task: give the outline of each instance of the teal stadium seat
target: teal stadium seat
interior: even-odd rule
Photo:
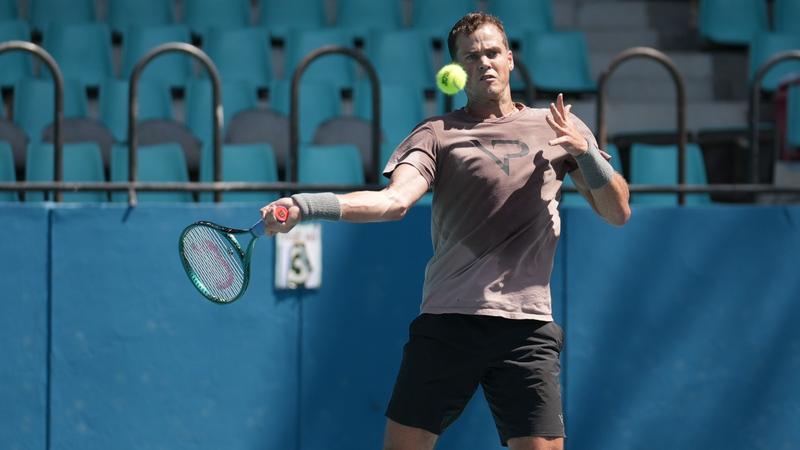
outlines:
[[[213,29],[205,36],[203,46],[205,51],[213,61],[223,81],[244,81],[258,87],[267,87],[273,78],[273,71],[271,61],[271,49],[268,31],[264,28],[249,27],[234,29]],[[207,77],[207,72],[203,69],[201,73],[203,77]]]
[[[14,114],[14,123],[21,127],[27,134],[31,142],[39,142],[44,128],[53,121],[54,107],[54,85],[53,81],[31,78],[25,78],[16,83],[13,108]],[[64,94],[63,107],[64,117],[87,117],[88,102],[84,88],[77,82],[73,80],[64,80]]]
[[[352,38],[344,30],[333,28],[314,30],[294,30],[289,35],[286,46],[284,79],[291,80],[295,70],[301,61],[311,52],[328,45],[334,45],[353,48]],[[302,82],[317,82],[322,81],[333,84],[340,88],[352,87],[356,63],[345,55],[326,55],[315,61],[304,71]]]
[[[28,12],[29,22],[32,28],[41,32],[45,32],[51,23],[67,23],[71,24],[93,22],[95,21],[96,17],[94,0],[30,0],[28,3]]]
[[[800,35],[800,10],[800,0],[773,0],[773,27],[774,31],[779,33]]]
[[[359,149],[353,145],[342,144],[342,145],[319,146],[313,145],[305,146],[300,149],[298,172],[298,178],[301,183],[318,184],[364,184],[365,181]]]
[[[183,0],[184,12],[183,16],[185,22],[193,33],[200,35],[204,35],[210,30],[215,28],[220,29],[224,29],[241,28],[250,25],[250,0]]]
[[[0,141],[0,182],[10,182],[12,183],[16,181],[15,167],[13,154],[11,146],[7,141]],[[0,191],[0,202],[17,202],[19,199],[18,193],[9,191]]]
[[[96,143],[72,143],[63,145],[63,181],[68,182],[105,182],[104,168],[100,148]],[[54,169],[54,146],[50,143],[32,143],[28,148],[26,162],[26,180],[33,182],[53,181]],[[63,192],[63,202],[104,202],[108,200],[107,194],[103,191],[93,192]],[[46,200],[54,200],[53,192],[46,194],[40,191],[30,191],[25,194],[25,201],[30,202],[38,202]]]
[[[502,20],[508,38],[513,41],[520,41],[529,33],[549,33],[554,30],[553,21],[553,16],[551,0],[489,0],[488,5],[489,12]]]
[[[749,82],[753,83],[755,74],[762,65],[774,55],[784,51],[800,49],[800,34],[782,34],[765,32],[755,35],[749,49]],[[787,60],[773,67],[762,79],[761,90],[773,93],[778,87],[780,83],[788,78],[795,78],[800,77],[800,62],[793,60]]]
[[[716,44],[729,45],[748,45],[753,37],[768,30],[767,2],[763,0],[700,0],[699,7],[699,32],[701,37]]]
[[[101,121],[109,130],[118,142],[127,142],[128,127],[129,81],[115,78],[107,78],[102,84],[99,91],[99,116]],[[156,79],[140,79],[137,85],[138,111],[138,121],[152,119],[172,119],[172,101],[168,87]]]
[[[210,80],[201,80],[195,79],[188,82],[185,98],[185,123],[192,133],[202,141],[204,147],[213,145],[212,102],[212,88]],[[221,140],[224,136],[225,128],[235,114],[241,111],[257,107],[258,102],[256,88],[247,81],[229,81],[222,84],[223,126]]]
[[[111,147],[115,144],[115,139],[109,130],[99,121],[90,117],[69,117],[62,119],[61,135],[63,144],[82,143],[95,143],[100,149],[102,158],[104,163],[104,167],[107,167],[110,160]],[[50,124],[43,130],[41,143],[52,143],[54,140],[54,126]]]
[[[430,40],[418,31],[414,30],[401,30],[397,31],[373,31],[365,41],[364,50],[369,60],[373,65],[379,77],[381,83],[403,83],[413,86],[418,89],[426,88],[433,89],[435,82],[435,72],[433,68],[433,48]],[[368,80],[366,73],[364,73],[363,79]],[[398,60],[402,60],[402,64],[398,64]]]
[[[98,86],[104,80],[115,75],[113,71],[111,34],[107,25],[103,23],[69,24],[56,23],[51,23],[44,35],[44,47],[53,57],[57,62],[64,78],[78,80],[83,86]],[[44,70],[40,73],[43,78],[50,79],[49,71]]]
[[[169,143],[155,145],[141,146],[137,148],[138,156],[137,160],[138,166],[137,180],[141,182],[180,182],[184,183],[189,181],[188,170],[183,148],[177,143]],[[115,145],[112,149],[110,177],[112,182],[127,182],[129,168],[128,147],[124,145]],[[139,202],[189,202],[193,201],[192,193],[187,192],[137,192]],[[127,202],[128,198],[127,192],[114,192],[111,196],[114,202]]]
[[[573,93],[592,92],[596,91],[596,83],[592,78],[585,34],[579,31],[570,32],[540,33],[530,33],[522,45],[523,58],[537,90],[552,92],[569,92]]]
[[[564,193],[560,202],[560,205],[567,206],[588,207],[590,206],[584,197],[579,193]],[[611,156],[610,163],[616,172],[622,174],[622,164],[618,148],[613,144],[608,144],[604,150],[607,153]],[[573,187],[575,186],[574,182],[568,173],[563,181],[563,187]]]
[[[302,81],[299,90],[299,127],[300,139],[303,144],[311,141],[318,126],[326,120],[340,115],[341,101],[340,91],[333,84],[322,82],[310,82]],[[290,81],[280,80],[272,83],[269,92],[269,104],[270,108],[289,117],[290,111]]]
[[[450,30],[457,20],[467,13],[475,11],[477,7],[477,2],[473,0],[414,0],[411,5],[411,20],[410,27],[420,31],[427,37],[439,40],[443,43],[443,50],[447,53],[447,37]]]
[[[253,182],[257,183],[278,181],[278,171],[275,153],[270,145],[266,143],[256,144],[227,144],[222,147],[223,155],[223,170],[222,177],[223,181],[248,182]],[[223,193],[222,200],[226,202],[248,202],[266,204],[279,198],[277,193],[239,191]],[[213,181],[213,155],[211,151],[206,151],[208,147],[204,149],[203,165],[201,169],[201,180],[208,182]],[[213,193],[201,193],[201,200],[208,202],[213,201]]]
[[[8,51],[0,56],[0,85],[5,86],[12,86],[21,79],[32,76],[32,66],[31,57],[26,52],[20,51]],[[26,22],[19,20],[12,20],[10,21],[0,22],[0,42],[4,42],[13,40],[30,41],[30,30]]]
[[[344,144],[353,145],[358,148],[361,156],[362,169],[368,181],[377,181],[382,170],[373,170],[372,122],[357,117],[349,115],[333,118],[323,123],[317,128],[311,144],[318,146],[330,146]],[[379,144],[378,165],[382,162],[381,148]],[[384,141],[382,134],[379,138],[379,142]]]
[[[286,40],[291,30],[308,30],[321,28],[326,25],[325,1],[321,0],[260,0],[260,18],[259,23],[267,28],[274,38]]]
[[[169,25],[165,26],[131,27],[125,35],[123,44],[122,63],[123,78],[129,78],[135,66],[144,55],[154,48],[162,44],[170,42],[179,42],[190,43],[189,29],[184,25]],[[172,53],[161,55],[147,66],[142,75],[141,79],[156,79],[173,87],[183,87],[191,74],[191,56],[183,54]]]
[[[374,30],[390,31],[400,29],[403,25],[403,14],[400,1],[350,0],[336,0],[336,27],[348,30],[353,34],[360,37],[365,37],[370,32]]]
[[[107,21],[112,31],[118,33],[123,34],[131,27],[163,26],[173,24],[175,20],[174,6],[172,1],[158,0],[107,0]]]
[[[678,155],[677,145],[654,145],[634,143],[631,147],[631,173],[630,180],[632,184],[659,185],[674,185],[678,183],[677,167]],[[694,185],[707,185],[707,178],[705,165],[700,147],[695,143],[688,143],[686,150],[686,156],[687,170],[686,174],[687,184]],[[631,195],[631,202],[640,205],[677,205],[677,194],[636,193]],[[685,197],[686,205],[704,205],[712,203],[709,194],[687,194]]]
[[[381,162],[384,166],[393,151],[402,141],[425,117],[425,108],[423,91],[411,85],[399,83],[388,84],[381,84],[381,117],[383,136]],[[369,82],[363,81],[357,85],[355,92],[354,107],[356,115],[365,120],[371,120],[372,116],[371,91]],[[384,177],[380,177],[382,182],[388,181]]]
[[[16,0],[0,0],[0,22],[11,21],[15,21],[21,18],[20,17],[17,2]]]
[[[225,144],[243,144],[266,143],[270,145],[276,157],[279,177],[285,179],[289,141],[290,128],[287,116],[273,109],[261,108],[248,109],[233,116],[226,128]]]

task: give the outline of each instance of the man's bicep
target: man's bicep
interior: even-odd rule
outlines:
[[[429,184],[426,178],[422,175],[418,169],[410,164],[399,164],[392,173],[389,185],[387,189],[408,205],[412,205],[418,201],[429,189]]]

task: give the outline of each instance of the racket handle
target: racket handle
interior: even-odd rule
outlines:
[[[284,222],[288,219],[289,215],[288,209],[284,206],[280,205],[275,206],[275,207],[273,211],[273,215],[275,219],[279,222],[283,223]]]

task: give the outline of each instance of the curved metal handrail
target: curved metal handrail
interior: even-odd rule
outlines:
[[[795,59],[800,60],[800,50],[791,50],[778,53],[770,58],[758,68],[753,79],[749,101],[749,125],[751,152],[751,183],[759,183],[759,171],[760,145],[758,137],[758,126],[760,93],[762,80],[766,75],[770,69],[779,63],[791,59]]]
[[[291,80],[290,97],[290,137],[288,161],[288,166],[289,181],[298,181],[299,133],[299,82],[304,72],[312,62],[326,55],[339,54],[355,59],[366,71],[370,81],[372,96],[372,134],[371,138],[372,154],[372,170],[367,179],[374,182],[379,179],[380,163],[381,118],[380,107],[380,90],[377,72],[369,61],[360,51],[342,46],[331,45],[322,47],[307,54],[300,62],[294,72]]]
[[[684,81],[676,66],[668,56],[662,52],[650,47],[633,47],[621,52],[610,62],[608,67],[600,76],[598,83],[597,110],[598,141],[601,148],[605,148],[607,144],[607,130],[605,110],[606,102],[606,85],[610,77],[620,64],[630,59],[642,57],[655,60],[668,70],[676,86],[677,100],[678,156],[678,177],[679,185],[686,185],[686,172],[685,168],[687,136],[686,129],[686,98]],[[678,196],[680,206],[685,203],[684,192],[680,191]]]
[[[54,142],[54,182],[61,182],[63,179],[63,138],[61,134],[63,115],[63,95],[64,83],[62,74],[56,61],[46,50],[31,42],[14,40],[0,43],[0,54],[14,50],[20,50],[32,53],[44,61],[50,71],[55,83],[54,102],[53,136]],[[63,198],[63,191],[56,191],[55,196],[55,202],[61,202]]]
[[[158,46],[152,49],[137,62],[132,71],[129,86],[128,125],[129,183],[136,183],[138,165],[136,147],[137,149],[137,139],[136,135],[138,108],[138,82],[144,68],[155,58],[165,53],[172,52],[178,52],[187,53],[201,62],[209,73],[212,81],[212,113],[213,129],[212,133],[214,158],[215,165],[214,170],[214,181],[221,182],[222,166],[221,141],[222,137],[223,109],[221,101],[221,83],[219,74],[211,58],[199,48],[190,44],[179,42],[170,42]],[[135,188],[129,188],[129,205],[133,207],[137,204]],[[221,199],[222,192],[214,192],[214,201],[218,203]]]

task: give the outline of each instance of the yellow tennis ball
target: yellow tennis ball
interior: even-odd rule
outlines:
[[[467,73],[459,64],[451,63],[444,66],[437,72],[436,79],[437,87],[444,93],[448,95],[453,95],[463,89],[467,80]]]

